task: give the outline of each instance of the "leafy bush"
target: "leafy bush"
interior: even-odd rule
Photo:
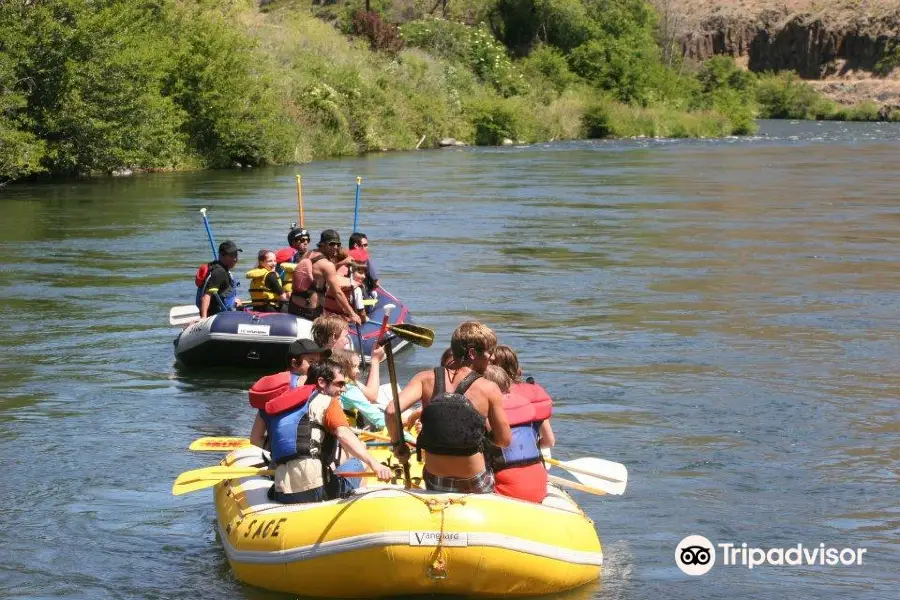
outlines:
[[[549,45],[543,44],[535,48],[531,53],[521,64],[522,70],[532,76],[542,77],[555,90],[560,94],[580,79],[569,68],[567,60],[561,51]]]
[[[852,106],[841,106],[837,107],[829,114],[825,117],[827,120],[844,121],[851,121],[874,122],[882,120],[882,114],[880,106],[872,101],[868,101]]]
[[[653,96],[655,67],[653,61],[654,49],[635,44],[633,39],[608,37],[600,39],[593,39],[577,48],[571,53],[569,61],[573,71],[590,82],[598,88],[609,92],[618,99],[624,102],[635,102],[647,105]]]
[[[469,103],[466,107],[466,112],[474,129],[474,142],[479,145],[500,145],[504,139],[519,140],[529,140],[533,124],[530,120],[528,107],[518,98],[500,98],[493,96],[485,96]]]
[[[692,105],[693,109],[714,110],[728,117],[732,124],[732,132],[736,134],[747,134],[757,130],[754,118],[757,109],[755,96],[757,81],[753,74],[739,68],[731,57],[719,56],[710,59],[703,63],[697,75],[699,87]]]
[[[793,73],[785,72],[776,75],[771,74],[761,77],[757,89],[757,99],[760,105],[760,114],[761,118],[790,119],[822,119],[834,110],[832,103]]]
[[[527,88],[523,76],[513,64],[502,45],[492,36],[485,26],[471,27],[441,19],[427,19],[405,24],[400,28],[401,36],[407,46],[420,48],[453,61],[459,61],[474,71],[481,81],[493,86],[502,96],[511,96],[525,92]]]
[[[584,113],[583,120],[584,131],[587,138],[596,139],[609,137],[612,132],[610,109],[610,102],[600,101],[593,103],[587,107]]]

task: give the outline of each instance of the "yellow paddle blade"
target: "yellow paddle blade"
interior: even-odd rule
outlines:
[[[172,495],[180,495],[194,491],[211,487],[222,481],[245,477],[273,475],[274,471],[266,469],[247,467],[225,466],[218,465],[184,472],[177,477],[173,485]]]
[[[397,324],[388,325],[388,329],[397,336],[419,346],[427,348],[433,344],[435,334],[433,330],[420,326],[407,323]]]
[[[245,448],[251,446],[249,439],[236,437],[204,437],[193,441],[189,446],[189,450],[194,451],[228,451],[236,449]]]

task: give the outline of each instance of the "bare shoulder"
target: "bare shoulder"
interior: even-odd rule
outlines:
[[[482,377],[475,381],[467,393],[470,400],[477,410],[486,416],[488,413],[492,402],[502,402],[502,395],[498,386],[494,383]]]
[[[502,394],[500,389],[497,384],[482,377],[481,377],[473,384],[472,389],[477,390],[481,393],[490,398],[501,398]]]

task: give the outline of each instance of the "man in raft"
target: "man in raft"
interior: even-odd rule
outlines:
[[[348,321],[358,324],[362,322],[341,290],[341,283],[332,260],[340,251],[341,243],[339,234],[333,228],[322,232],[317,248],[307,253],[299,262],[294,270],[291,296],[288,311],[292,314],[312,321],[323,313],[327,291],[334,290],[335,295],[334,300],[337,307],[334,312],[340,312]]]
[[[340,472],[364,471],[364,464],[370,468],[380,481],[390,481],[393,473],[368,452],[365,446],[350,429],[338,396],[347,384],[339,364],[330,359],[325,359],[310,368],[306,384],[267,401],[262,412],[270,438],[271,460],[277,465],[270,495],[273,500],[283,503],[297,503],[316,502],[345,497],[361,485],[361,479],[341,477]],[[348,460],[336,469],[341,447],[357,458]]]
[[[301,338],[291,343],[288,349],[287,358],[288,370],[262,377],[253,384],[249,391],[250,405],[258,410],[251,429],[250,443],[261,448],[268,449],[267,438],[267,426],[264,417],[264,409],[267,402],[290,390],[295,389],[305,384],[310,367],[331,355],[331,349],[319,346],[311,340]]]
[[[223,311],[239,309],[242,302],[237,297],[237,283],[231,275],[231,271],[238,262],[238,254],[242,252],[232,240],[226,240],[218,247],[218,259],[208,264],[207,274],[201,285],[198,285],[198,304],[201,320]]]
[[[449,367],[439,367],[417,373],[400,394],[399,403],[401,412],[421,400],[423,407],[421,417],[422,429],[417,441],[418,449],[426,451],[423,475],[427,489],[438,491],[464,493],[491,493],[494,488],[493,474],[486,468],[483,449],[489,423],[494,443],[501,448],[507,447],[511,440],[511,431],[502,404],[502,395],[497,385],[480,376],[490,363],[497,341],[493,330],[476,321],[466,321],[453,332],[451,339],[453,362]],[[403,440],[403,432],[398,430],[393,402],[386,408],[386,423],[393,439]],[[401,462],[407,462],[410,454],[405,442],[394,445],[394,453]]]

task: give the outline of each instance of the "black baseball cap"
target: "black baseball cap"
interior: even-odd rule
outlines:
[[[311,339],[301,338],[291,343],[288,349],[288,360],[299,357],[306,354],[322,354],[323,358],[329,357],[332,353],[331,349],[317,346]]]
[[[320,238],[319,245],[326,244],[333,242],[337,242],[340,243],[340,237],[337,231],[332,229],[327,229],[322,232]]]
[[[242,252],[242,249],[238,248],[234,242],[230,240],[226,240],[219,245],[219,254],[235,255],[240,252]]]

